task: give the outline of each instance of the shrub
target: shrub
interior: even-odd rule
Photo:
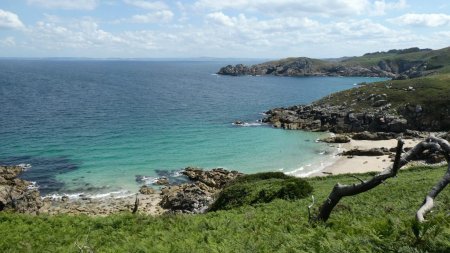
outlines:
[[[242,176],[226,187],[223,190],[219,195],[216,201],[210,207],[209,211],[227,210],[247,205],[253,205],[263,203],[267,203],[277,199],[294,200],[303,198],[309,195],[313,189],[309,183],[303,179],[286,175],[280,172],[266,172]]]

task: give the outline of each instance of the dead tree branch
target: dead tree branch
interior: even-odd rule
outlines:
[[[442,150],[448,165],[447,170],[445,174],[441,180],[435,185],[427,195],[424,200],[422,205],[416,213],[416,219],[420,222],[425,221],[424,215],[434,207],[434,200],[439,193],[450,183],[450,166],[449,162],[450,158],[450,146],[448,142],[442,139],[431,137],[429,138],[436,142],[437,142]]]
[[[327,221],[335,207],[343,197],[356,195],[370,190],[379,185],[389,178],[396,176],[400,168],[421,154],[426,150],[439,150],[445,154],[447,161],[449,160],[450,146],[447,141],[434,137],[430,137],[415,146],[415,147],[402,155],[402,153],[404,142],[400,139],[398,140],[395,158],[393,165],[390,166],[369,180],[364,181],[356,177],[362,183],[349,185],[344,185],[337,183],[332,190],[328,197],[323,203],[319,210],[319,214],[316,218],[317,221]],[[417,213],[418,220],[423,221],[423,215],[433,207],[433,200],[439,193],[450,182],[450,166],[449,169],[444,177],[432,190],[427,196],[422,207],[421,207]]]

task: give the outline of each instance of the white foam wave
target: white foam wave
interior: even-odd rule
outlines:
[[[264,125],[264,123],[258,122],[253,122],[249,123],[246,122],[242,123],[238,123],[240,124],[232,123],[232,125],[244,127],[255,127]]]
[[[27,189],[32,190],[37,189],[39,188],[36,182],[34,181],[29,181],[30,183],[27,187]]]
[[[176,171],[170,176],[177,177],[183,176],[182,171],[184,170],[179,170],[181,171]]]
[[[67,196],[70,200],[77,200],[85,198],[88,199],[95,199],[112,198],[116,199],[129,197],[130,196],[134,195],[134,193],[133,193],[128,190],[120,190],[118,191],[114,191],[105,193],[89,194],[83,193],[85,192],[66,194],[63,193],[59,194],[51,194],[41,197],[44,198],[49,198],[52,200],[61,200],[63,196]]]
[[[21,163],[16,166],[21,167],[25,170],[29,169],[33,166],[31,164]]]

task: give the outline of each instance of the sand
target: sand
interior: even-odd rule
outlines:
[[[376,171],[381,171],[393,163],[387,154],[382,156],[354,156],[350,157],[344,156],[339,156],[336,161],[319,172],[311,175],[312,176],[317,176],[332,175],[350,173],[362,173]],[[342,144],[341,151],[353,149],[356,148],[361,149],[382,148],[380,147],[391,148],[396,147],[397,143],[397,139],[393,139],[389,140],[370,141],[364,140],[352,140],[348,143]],[[422,140],[416,139],[406,139],[404,147],[413,147]]]

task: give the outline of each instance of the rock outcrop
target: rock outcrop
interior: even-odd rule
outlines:
[[[348,63],[344,61],[330,61],[314,59],[303,57],[298,58],[290,58],[282,60],[263,63],[250,66],[246,66],[242,64],[223,66],[217,73],[221,75],[230,75],[234,76],[245,75],[265,75],[288,76],[354,76],[377,77],[384,77],[396,79],[405,79],[418,77],[432,73],[427,70],[427,62],[422,60],[414,60],[410,61],[406,60],[380,60],[377,64],[370,66],[365,66],[354,63]]]
[[[10,210],[22,213],[39,214],[39,210],[43,204],[40,195],[39,191],[34,187],[32,183],[18,178],[18,175],[24,170],[23,167],[17,166],[0,166],[0,211],[5,210]]]
[[[327,137],[319,140],[319,141],[327,143],[347,143],[351,141],[351,138],[349,136],[345,135],[337,135],[335,136]]]
[[[413,106],[407,105],[392,110],[391,106],[367,108],[358,112],[354,111],[351,107],[345,104],[339,105],[333,103],[321,102],[319,101],[308,105],[300,105],[283,108],[278,108],[272,109],[266,112],[266,117],[261,121],[271,124],[275,127],[291,130],[324,131],[329,131],[337,133],[355,133],[369,131],[352,137],[355,139],[387,139],[395,137],[393,133],[404,133],[409,130],[428,131],[442,131],[447,129],[450,121],[450,116],[445,114],[438,119],[425,111],[423,107],[419,105]],[[372,132],[377,132],[392,133],[388,136],[383,136],[387,134],[375,134]],[[358,97],[359,100],[369,100],[373,98],[362,98]],[[367,103],[371,101],[363,101]]]
[[[275,127],[293,130],[324,131],[331,131],[336,133],[369,131],[376,132],[402,132],[408,129],[417,129],[401,116],[388,114],[384,112],[372,113],[365,112],[361,113],[355,113],[345,106],[321,105],[311,104],[309,105],[302,105],[285,108],[278,108],[270,110],[266,112],[267,117],[263,119],[263,122],[270,123]]]
[[[371,149],[364,150],[366,149],[353,149],[346,151],[345,151],[340,155],[349,156],[376,156],[389,155],[390,153],[389,149],[385,148],[371,148]]]
[[[214,200],[216,194],[227,184],[242,174],[236,171],[230,171],[219,168],[207,171],[197,168],[187,167],[182,173],[188,177],[194,183],[187,183],[179,185],[169,186],[162,189],[161,192],[162,199],[160,203],[161,207],[169,210],[169,212],[194,213],[203,213]]]

